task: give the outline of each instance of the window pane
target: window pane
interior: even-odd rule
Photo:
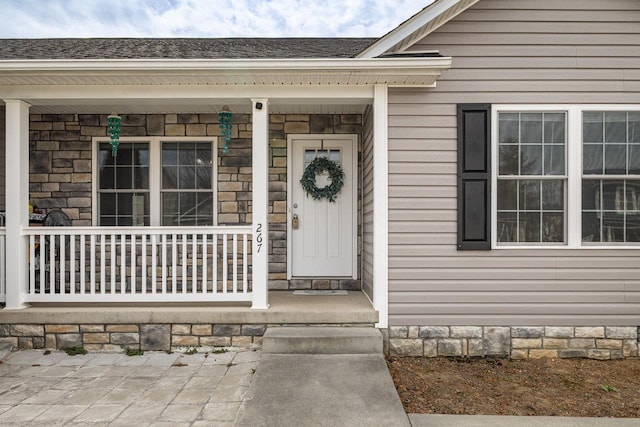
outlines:
[[[178,183],[178,188],[183,189],[196,189],[196,175],[194,166],[179,166]]]
[[[522,113],[521,116],[521,126],[520,133],[521,137],[520,142],[523,143],[542,143],[542,113]]]
[[[640,112],[628,112],[628,141],[631,143],[640,143]]]
[[[542,210],[564,210],[564,181],[552,181],[542,181]]]
[[[601,204],[601,180],[583,180],[582,189],[582,210],[600,210]]]
[[[164,216],[175,216],[179,213],[178,204],[178,193],[162,193],[162,208]]]
[[[616,180],[602,180],[602,210],[607,211],[622,211],[624,208],[624,181]]]
[[[199,167],[195,170],[197,170],[197,178],[196,189],[212,189],[212,178],[211,173],[212,171],[210,167]]]
[[[519,198],[520,210],[541,210],[540,195],[540,181],[534,180],[536,181],[519,181]]]
[[[626,112],[605,112],[605,143],[626,143]]]
[[[563,145],[545,145],[544,148],[544,175],[565,175],[565,160],[564,155],[565,151]]]
[[[178,189],[178,168],[174,166],[163,166],[162,171],[162,185],[163,189]]]
[[[100,189],[115,189],[115,177],[116,173],[115,171],[115,167],[111,166],[105,166],[100,168],[99,179],[99,185]]]
[[[582,217],[582,242],[601,242],[600,223],[600,217],[598,213],[588,212],[583,212]]]
[[[499,175],[518,175],[518,145],[501,145],[499,149]]]
[[[116,179],[116,184],[115,188],[120,189],[129,189],[133,188],[133,171],[131,167],[120,167],[120,166],[115,169],[116,174],[115,181]]]
[[[588,145],[585,144],[583,147],[583,174],[603,174],[603,145],[599,144],[595,145],[590,144]]]
[[[629,150],[629,174],[633,174],[640,175],[640,144],[636,145],[631,144],[628,148]]]
[[[616,145],[605,144],[605,174],[626,174],[626,145],[614,144]]]
[[[636,181],[626,181],[626,210],[632,212],[636,212],[640,211],[640,182]]]
[[[640,242],[640,214],[627,214],[626,219],[626,242]]]
[[[519,143],[519,113],[499,113],[499,143]]]
[[[510,213],[498,212],[497,217],[497,242],[517,242],[517,212]]]
[[[133,172],[134,176],[133,188],[138,189],[149,189],[149,168],[145,166],[143,167],[135,167]]]
[[[602,227],[602,240],[605,242],[624,242],[624,217],[622,214],[613,212],[606,212],[603,214]]]
[[[520,174],[523,175],[542,175],[542,145],[521,145]]]
[[[101,216],[110,215],[114,215],[116,211],[116,194],[112,193],[103,193],[99,195],[100,214]]]
[[[588,143],[603,143],[603,112],[583,112],[583,142]]]
[[[565,114],[561,113],[544,113],[544,143],[565,143]]]
[[[540,229],[540,212],[530,212],[528,213],[520,213],[519,234],[519,242],[541,242]]]
[[[518,209],[517,198],[518,194],[517,189],[517,180],[499,180],[497,183],[497,198],[498,210],[510,210],[515,211]]]
[[[542,240],[544,242],[564,242],[564,213],[543,213]]]
[[[162,161],[163,165],[177,165],[178,161],[177,160],[177,143],[162,143]]]

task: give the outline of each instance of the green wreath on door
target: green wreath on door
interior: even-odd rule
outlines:
[[[335,202],[336,197],[344,185],[344,179],[345,175],[340,165],[336,162],[332,161],[325,157],[316,157],[306,168],[301,178],[300,182],[306,194],[311,196],[315,200],[319,200],[323,198],[327,198],[329,202]],[[325,171],[328,173],[331,183],[325,187],[319,188],[316,184],[316,179],[317,175]]]

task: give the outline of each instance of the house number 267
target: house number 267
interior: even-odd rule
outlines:
[[[256,229],[256,237],[257,249],[257,253],[260,253],[263,245],[263,233],[262,231],[263,227],[262,223],[258,223]]]

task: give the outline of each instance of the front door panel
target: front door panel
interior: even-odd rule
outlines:
[[[354,225],[353,220],[355,207],[353,189],[353,152],[354,140],[348,136],[343,139],[297,139],[293,137],[292,142],[292,191],[289,221],[297,214],[299,228],[290,227],[291,234],[291,259],[292,277],[351,277],[353,273]],[[344,184],[334,203],[326,199],[314,200],[311,196],[307,196],[299,182],[305,169],[318,156],[328,157],[340,164],[345,174]],[[327,174],[316,176],[316,186],[323,187],[331,183]]]

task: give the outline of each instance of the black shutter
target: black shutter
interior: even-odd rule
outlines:
[[[457,250],[491,250],[491,144],[491,104],[458,104],[457,111],[457,121],[458,141],[457,145],[458,161],[457,192],[458,201],[457,224]]]

